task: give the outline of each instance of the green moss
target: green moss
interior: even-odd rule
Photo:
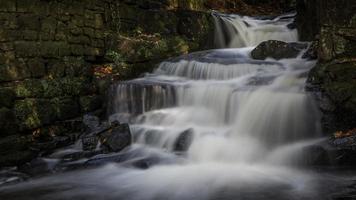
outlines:
[[[15,111],[15,115],[20,124],[20,128],[23,130],[34,129],[50,123],[54,121],[56,117],[55,112],[49,100],[41,99],[26,99],[24,100],[20,100],[15,102],[15,106],[14,109]]]
[[[30,79],[32,80],[26,80],[22,82],[20,82],[13,87],[13,89],[16,95],[16,97],[20,98],[35,97],[42,97],[43,95],[44,89],[43,91],[43,86],[40,80],[34,79]]]

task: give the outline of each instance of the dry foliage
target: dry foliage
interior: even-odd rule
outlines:
[[[356,136],[356,128],[346,131],[338,131],[334,133],[334,137],[337,138],[341,138],[345,137]]]

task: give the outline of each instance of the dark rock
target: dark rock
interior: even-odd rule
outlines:
[[[297,0],[297,4],[296,8],[297,12],[297,18],[296,18],[299,37],[300,40],[305,41],[313,41],[315,38],[318,33],[319,35],[321,25],[320,24],[320,12],[318,12],[319,6],[321,1],[317,0]]]
[[[85,162],[85,166],[94,166],[101,165],[109,163],[118,163],[123,161],[123,154],[121,153],[115,153],[117,154],[112,154],[104,155],[104,154],[96,156],[92,158]]]
[[[178,137],[174,145],[174,151],[183,152],[187,151],[189,148],[193,140],[194,134],[194,130],[191,128],[182,132]]]
[[[96,116],[87,114],[83,116],[83,123],[86,127],[87,128],[87,132],[92,132],[98,130],[98,129],[100,126],[100,119]]]
[[[307,59],[317,59],[318,57],[318,51],[317,53],[319,45],[318,41],[313,41],[315,42],[312,42],[309,46],[307,50],[303,55],[302,58]]]
[[[272,40],[267,41],[263,42],[256,47],[251,53],[252,58],[255,59],[259,60],[263,60],[270,57],[276,59],[293,58],[297,57],[300,52],[304,49],[307,48],[307,44],[299,43],[288,43],[280,41]]]
[[[103,145],[104,146],[108,148],[110,150],[116,152],[120,151],[132,144],[132,138],[129,126],[128,124],[119,124],[110,129],[105,132],[100,134],[100,139]]]
[[[28,175],[25,174],[20,172],[15,168],[4,168],[0,170],[0,186],[6,185],[9,184],[15,184],[26,180],[29,178]]]
[[[42,158],[37,158],[19,167],[19,171],[20,171],[31,176],[34,176],[48,173],[52,172],[55,166],[55,165],[58,161],[53,160],[53,161],[46,160]]]
[[[93,136],[88,136],[84,137],[80,140],[82,140],[82,149],[85,151],[95,150],[98,144],[99,140],[99,138],[95,135]]]
[[[336,60],[332,62],[328,62],[318,63],[309,74],[308,82],[315,88],[313,91],[318,101],[319,106],[323,114],[323,118],[327,121],[323,125],[323,129],[325,133],[332,133],[341,130],[349,130],[355,128],[356,120],[356,86],[355,82],[356,72],[356,62],[347,59],[343,60]]]

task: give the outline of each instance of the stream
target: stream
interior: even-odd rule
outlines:
[[[214,13],[215,23],[215,49],[185,55],[162,62],[154,72],[137,79],[116,83],[110,87],[111,95],[109,106],[110,119],[129,123],[135,143],[123,151],[112,155],[125,155],[124,161],[117,163],[113,162],[106,165],[47,175],[16,184],[0,187],[0,199],[94,199],[157,200],[240,200],[289,199],[293,200],[306,199],[356,199],[356,182],[356,173],[351,169],[340,169],[321,167],[305,167],[309,155],[302,152],[304,148],[325,140],[322,136],[319,110],[311,95],[305,91],[306,80],[310,69],[315,65],[316,61],[302,58],[303,51],[295,58],[277,60],[270,58],[263,60],[253,60],[249,54],[260,42],[268,40],[279,40],[289,42],[298,42],[297,30],[288,28],[294,19],[294,14],[289,14],[273,18],[256,18]]]

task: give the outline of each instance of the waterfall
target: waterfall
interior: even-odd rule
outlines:
[[[270,19],[261,20],[250,17],[244,16],[221,14],[217,13],[213,13],[214,20],[215,26],[215,37],[214,41],[215,47],[220,48],[237,48],[249,46],[253,46],[257,45],[262,42],[268,40],[279,40],[289,42],[293,42],[297,41],[297,29],[289,30],[288,25],[292,23],[294,15],[292,14],[285,15]]]
[[[117,84],[112,91],[115,93],[110,111],[128,114],[136,144],[141,147],[175,154],[177,141],[183,134],[188,132],[193,134],[192,140],[186,154],[186,161],[184,165],[164,166],[134,176],[140,177],[147,182],[137,184],[130,180],[125,183],[149,192],[132,196],[132,199],[155,199],[155,195],[164,193],[160,188],[171,189],[178,186],[184,188],[181,193],[171,199],[194,199],[194,192],[187,187],[180,186],[179,174],[187,179],[185,185],[203,184],[199,180],[212,181],[224,171],[232,177],[224,176],[227,180],[218,179],[222,185],[233,183],[240,185],[239,179],[245,180],[249,184],[252,180],[251,170],[259,174],[263,170],[283,179],[286,174],[295,178],[296,174],[283,166],[300,158],[296,154],[301,148],[320,136],[319,112],[311,97],[304,90],[307,73],[314,65],[316,61],[307,61],[300,56],[292,59],[258,61],[250,57],[251,50],[262,41],[274,39],[290,42],[297,42],[297,31],[286,27],[294,20],[292,15],[286,15],[270,19],[260,19],[235,15],[224,15],[213,13],[215,21],[215,45],[219,48],[231,47],[228,49],[217,49],[192,54],[163,62],[159,66],[153,73],[143,78]],[[171,183],[163,182],[164,178],[169,178]],[[284,184],[295,187],[291,181]],[[153,180],[160,176],[159,184]],[[204,199],[204,197],[197,195],[196,199]],[[214,191],[219,186],[213,184]],[[199,173],[206,178],[199,177]],[[306,181],[301,177],[301,182]],[[205,195],[210,191],[204,191]]]
[[[319,140],[320,135],[319,112],[313,100],[304,89],[308,71],[314,66],[315,62],[298,57],[290,59],[275,60],[271,59],[260,61],[251,58],[250,53],[254,47],[263,41],[273,39],[297,42],[297,31],[286,27],[294,20],[292,14],[268,19],[260,19],[235,15],[225,15],[213,13],[215,20],[215,44],[217,48],[234,47],[227,49],[218,49],[195,53],[162,62],[154,72],[138,79],[115,83],[110,89],[109,115],[111,119],[117,119],[122,122],[129,122],[135,143],[127,150],[126,163],[116,165],[112,164],[98,169],[70,173],[53,179],[49,178],[31,183],[33,187],[39,187],[44,184],[49,184],[54,186],[63,185],[63,189],[56,190],[52,195],[66,199],[78,197],[85,199],[171,200],[246,199],[318,199],[320,193],[315,193],[314,177],[310,173],[302,172],[290,164],[299,161],[298,153],[302,148]],[[126,166],[130,163],[143,160],[149,165],[159,163],[144,170]]]

